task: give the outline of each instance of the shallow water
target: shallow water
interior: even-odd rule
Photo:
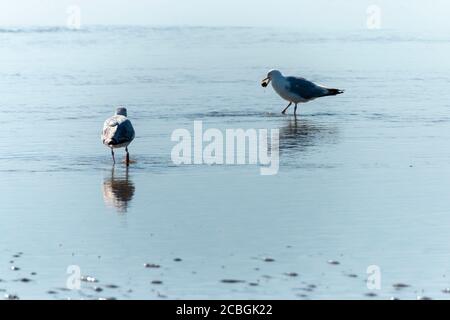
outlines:
[[[139,299],[190,298],[387,299],[394,297],[413,299],[419,296],[448,298],[442,290],[450,286],[449,266],[450,184],[449,114],[450,42],[444,37],[405,34],[388,30],[322,34],[301,31],[246,28],[199,28],[89,27],[76,32],[55,28],[0,29],[0,78],[3,137],[0,141],[1,216],[0,231],[0,291],[22,298],[135,298]],[[175,166],[170,159],[172,131],[177,128],[193,129],[193,120],[203,120],[205,127],[225,128],[279,128],[281,160],[279,175],[261,177],[257,166]],[[272,67],[346,90],[344,95],[325,98],[300,106],[298,119],[279,114],[285,104],[270,88],[262,89],[259,82]],[[126,106],[138,136],[129,148],[134,162],[127,171],[122,162],[113,168],[109,152],[100,142],[101,125],[119,103]],[[82,282],[81,290],[66,289],[69,265],[79,265],[82,275],[98,278],[98,283]],[[367,267],[374,264],[381,268],[381,290],[369,290],[366,285]],[[159,268],[145,268],[144,263],[159,264]],[[393,284],[406,283],[407,288],[395,289]]]

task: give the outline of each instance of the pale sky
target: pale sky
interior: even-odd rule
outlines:
[[[381,8],[382,28],[395,29],[407,31],[423,30],[450,31],[450,1],[444,0],[427,1],[423,0],[381,0],[377,1],[361,0],[279,0],[275,1],[261,0],[1,0],[0,5],[0,26],[36,25],[65,25],[67,18],[67,8],[71,5],[78,5],[81,10],[82,25],[96,24],[159,25],[250,26],[289,27],[311,29],[360,29],[366,26],[366,10],[369,5],[377,5]]]

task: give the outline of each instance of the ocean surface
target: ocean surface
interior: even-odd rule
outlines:
[[[56,27],[0,28],[0,104],[2,129],[0,147],[0,294],[6,298],[35,299],[181,299],[248,299],[383,299],[450,298],[445,289],[450,285],[450,36],[429,34],[411,34],[393,30],[364,30],[325,32],[285,29],[182,27],[87,27],[74,31]],[[261,176],[257,165],[174,165],[170,159],[172,130],[183,128],[192,131],[195,119],[203,121],[204,126],[224,130],[228,128],[278,128],[280,132],[280,167],[278,175]],[[270,87],[262,88],[260,82],[272,68],[345,90],[345,94],[323,98],[299,106],[299,117],[279,114],[286,104]],[[103,122],[120,105],[126,106],[137,135],[129,149],[133,162],[128,170],[123,163],[112,164],[109,150],[99,141]],[[367,286],[368,270],[378,270],[379,287]],[[70,286],[73,267],[82,274],[81,288]],[[115,156],[122,161],[125,153],[121,149]]]

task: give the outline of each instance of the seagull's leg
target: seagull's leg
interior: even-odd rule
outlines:
[[[115,164],[115,157],[113,148],[111,148],[111,153],[113,161],[113,164]]]
[[[282,114],[285,114],[288,108],[291,106],[292,102],[290,102],[285,108],[282,112]]]
[[[297,107],[297,103],[295,103],[294,114],[295,117],[296,115]]]
[[[125,148],[126,154],[126,166],[129,166],[130,161],[129,156],[128,147]]]

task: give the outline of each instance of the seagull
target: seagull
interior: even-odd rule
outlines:
[[[327,96],[340,94],[345,91],[339,89],[329,88],[319,85],[300,77],[285,76],[278,70],[270,70],[268,73],[266,78],[262,80],[261,85],[265,88],[272,80],[272,86],[277,93],[285,100],[289,101],[289,104],[283,109],[282,114],[284,114],[293,102],[295,105],[294,114],[296,116],[297,104],[311,101],[317,98]]]
[[[115,115],[109,118],[104,122],[103,131],[101,137],[103,144],[108,147],[111,148],[111,152],[114,165],[115,163],[114,149],[119,148],[125,147],[126,155],[126,164],[128,167],[130,162],[129,157],[128,146],[133,140],[135,136],[135,132],[130,120],[127,117],[127,109],[123,107],[118,107],[116,111]]]

